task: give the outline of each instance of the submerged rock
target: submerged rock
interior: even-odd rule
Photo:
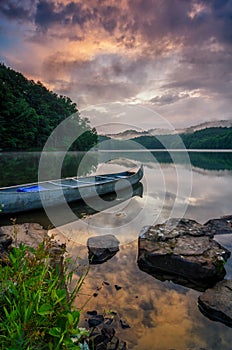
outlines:
[[[105,235],[101,236],[95,236],[88,239],[87,243],[89,258],[90,263],[93,264],[100,264],[112,258],[119,250],[119,243],[120,243],[116,237],[112,235]]]
[[[206,290],[203,294],[199,296],[198,301],[199,308],[203,314],[212,320],[222,322],[228,326],[232,327],[232,280],[223,280],[217,284],[214,288]]]
[[[202,225],[193,220],[183,219],[170,219],[166,223],[153,226],[145,227],[139,238],[138,264],[140,269],[161,280],[171,280],[179,284],[184,285],[202,291],[212,286],[218,281],[223,279],[226,272],[223,266],[230,255],[230,252],[212,239],[212,233]]]
[[[87,314],[89,317],[87,321],[89,326],[92,330],[91,332],[91,336],[89,340],[89,344],[90,350],[126,350],[127,348],[126,342],[125,342],[117,337],[116,334],[115,328],[119,322],[119,318],[116,312],[112,312],[106,316],[99,314],[90,315],[88,311]],[[109,320],[111,321],[109,327]]]

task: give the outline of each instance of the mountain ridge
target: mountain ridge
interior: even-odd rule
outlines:
[[[213,121],[205,122],[192,126],[186,128],[176,129],[167,129],[157,128],[139,131],[134,129],[129,129],[122,132],[116,133],[110,133],[102,135],[100,136],[104,136],[109,137],[113,139],[124,140],[133,139],[140,136],[148,136],[169,135],[174,135],[189,134],[193,133],[196,131],[202,130],[210,128],[219,127],[228,128],[232,127],[232,120],[220,120],[216,121]]]

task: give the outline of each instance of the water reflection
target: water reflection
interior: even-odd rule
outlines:
[[[136,196],[143,197],[143,183],[139,182],[132,186],[132,192],[124,191],[119,191],[116,193],[112,193],[101,196],[102,200],[102,207],[98,206],[98,210],[90,206],[83,201],[80,201],[69,203],[69,206],[75,215],[77,219],[82,219],[90,216],[95,214],[101,210],[102,211],[119,205]],[[28,222],[35,222],[41,224],[44,228],[48,228],[52,229],[53,225],[46,213],[43,209],[38,210],[34,210],[29,212],[25,212],[5,215],[0,218],[1,222],[1,225],[10,225],[12,222],[12,216],[18,224]],[[64,206],[53,206],[50,210],[56,214],[60,221],[60,225],[64,225],[69,223],[66,217],[65,218],[62,211]]]
[[[0,153],[0,167],[1,171],[0,182],[0,187],[29,183],[38,181],[38,169],[41,153],[39,152],[20,152],[16,153],[12,152]],[[64,154],[61,152],[49,152],[43,156],[45,157],[44,163],[45,167],[44,172],[46,175],[47,179],[57,179],[57,178],[73,176],[77,175],[80,163],[82,162],[81,172],[79,175],[83,176],[93,172],[96,170],[98,162],[97,154],[89,152],[87,157],[85,152],[68,152],[65,156],[60,175],[55,171],[60,158]],[[86,160],[83,164],[82,160],[84,156]]]
[[[93,293],[98,293],[97,297],[92,297],[84,310],[98,309],[99,313],[109,310],[115,310],[130,324],[131,328],[123,330],[119,328],[118,333],[122,339],[127,341],[129,350],[167,350],[171,349],[184,350],[190,349],[231,350],[232,346],[232,330],[224,325],[217,322],[213,322],[204,317],[198,309],[197,302],[199,292],[175,284],[171,282],[162,282],[139,270],[137,264],[137,238],[142,227],[151,223],[160,223],[172,216],[180,217],[183,207],[187,204],[185,217],[204,223],[210,219],[215,218],[232,213],[232,153],[190,153],[190,159],[193,166],[192,170],[185,166],[185,162],[179,156],[179,164],[173,164],[170,160],[170,155],[166,152],[156,152],[155,157],[156,161],[151,162],[146,152],[123,152],[123,154],[117,153],[118,157],[126,158],[139,161],[144,164],[145,175],[143,181],[144,189],[142,198],[137,196],[122,203],[114,211],[114,217],[100,213],[96,213],[90,216],[84,203],[77,203],[75,209],[81,219],[85,219],[86,225],[82,231],[78,228],[72,231],[70,236],[64,236],[57,230],[57,239],[66,242],[68,251],[75,260],[79,256],[84,264],[88,264],[88,251],[85,244],[88,238],[99,233],[91,229],[91,223],[98,224],[96,231],[101,231],[102,226],[105,233],[111,233],[111,227],[118,227],[135,214],[142,212],[141,220],[131,227],[125,226],[119,239],[122,243],[124,236],[131,237],[130,244],[121,244],[119,252],[112,259],[101,265],[95,265],[91,267],[81,295],[76,299],[76,306],[80,308]],[[104,167],[114,171],[118,164],[107,164],[103,166],[104,159],[110,160],[108,156],[103,155],[97,159],[96,172],[103,172]],[[178,183],[186,193],[185,187],[191,172],[193,176],[191,196],[187,197],[177,192]],[[221,235],[218,239],[221,244],[231,250],[231,237]],[[232,263],[231,259],[226,263],[227,278],[232,278]],[[27,221],[37,221],[37,217],[26,214],[23,220]],[[115,288],[115,283],[123,287],[118,292]],[[83,312],[82,325],[86,325],[85,320],[85,315]],[[179,180],[176,175],[177,167],[180,175]],[[109,285],[102,285],[102,281],[107,281]],[[10,170],[8,166],[8,174],[14,177]],[[76,235],[83,241],[75,240]],[[175,212],[172,211],[175,202]]]
[[[61,176],[57,175],[54,170],[62,152],[47,152],[46,173],[48,178],[52,179],[77,175],[78,170],[80,177],[97,171],[98,164],[107,162],[111,159],[118,158],[116,159],[124,158],[134,161],[141,161],[149,167],[149,163],[166,164],[172,164],[174,159],[176,164],[180,164],[185,165],[189,158],[192,165],[200,169],[211,170],[232,170],[232,153],[228,152],[190,152],[186,158],[186,152],[170,151],[145,151],[135,152],[122,151],[116,152],[100,152],[95,151],[86,153],[80,152],[67,152],[62,166]],[[38,175],[38,166],[41,154],[38,152],[2,152],[0,155],[0,167],[1,171],[0,182],[0,187],[20,184],[37,181]],[[120,165],[125,165],[125,162]]]

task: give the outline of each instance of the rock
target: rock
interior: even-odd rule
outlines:
[[[203,294],[199,296],[198,301],[199,308],[203,314],[212,320],[221,322],[225,324],[230,327],[232,327],[232,280],[223,280],[217,284],[214,288],[206,290]]]
[[[130,326],[124,319],[120,319],[120,323],[123,330],[124,329],[130,328]]]
[[[211,232],[215,235],[224,234],[232,234],[232,215],[228,216],[225,216],[218,219],[212,219],[206,222],[204,225],[207,230]]]
[[[13,240],[11,236],[3,231],[0,226],[0,265],[4,266],[9,264],[9,250],[11,246]]]
[[[111,340],[107,347],[107,350],[116,350],[118,349],[119,341],[119,340],[115,335]]]
[[[108,335],[99,331],[95,333],[90,337],[89,344],[91,350],[127,350],[126,343],[118,338],[118,337],[113,334],[115,334],[115,330],[113,328],[112,334]]]
[[[88,323],[90,328],[95,327],[99,325],[104,322],[104,318],[103,315],[102,315],[98,314],[100,315],[95,315],[91,316],[88,320]]]
[[[110,284],[109,282],[105,281],[103,281],[103,284],[107,286],[111,285]]]
[[[111,340],[114,337],[115,333],[115,329],[111,327],[103,327],[101,330],[101,332],[105,339]]]
[[[87,311],[87,313],[86,311],[87,315],[96,316],[97,315],[97,311],[95,310],[91,310],[93,311]]]
[[[96,320],[96,318],[103,321],[96,326],[94,321],[94,324],[89,341],[89,346],[90,350],[98,350],[96,349],[103,350],[127,350],[126,343],[118,338],[115,333],[115,327],[117,327],[119,323],[119,317],[116,311],[111,311],[110,314],[115,317],[109,318],[108,316],[104,317],[103,315],[92,315],[88,320],[89,327],[91,327],[91,320]],[[113,327],[108,325],[109,320],[113,323]],[[93,310],[94,314],[95,314],[95,310]],[[88,314],[89,316],[89,311]]]
[[[115,285],[115,286],[116,291],[120,291],[118,290],[122,289],[122,287],[118,285]]]
[[[4,250],[8,248],[12,243],[13,239],[12,238],[9,234],[5,233],[3,229],[1,227],[0,230],[0,250]]]
[[[144,228],[140,236],[139,241],[138,264],[140,269],[163,281],[166,280],[171,280],[176,283],[183,285],[202,291],[212,286],[217,282],[223,279],[226,272],[223,266],[230,255],[230,252],[212,239],[212,233],[207,230],[205,226],[200,224],[195,221],[186,219],[170,219],[166,223]]]
[[[102,236],[97,236],[89,238],[87,242],[88,252],[89,256],[89,260],[91,264],[100,264],[112,258],[119,250],[119,243],[120,243],[116,237],[112,235],[104,235]]]
[[[5,234],[9,235],[13,240],[13,244],[18,244],[22,243],[31,247],[35,248],[43,241],[46,236],[47,238],[47,230],[43,229],[43,228],[40,224],[36,223],[26,223],[22,224],[18,224],[7,226],[3,226],[1,227],[1,231]]]

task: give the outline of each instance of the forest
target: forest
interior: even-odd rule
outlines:
[[[176,149],[180,148],[180,150],[184,146],[188,149],[232,149],[232,128],[220,127],[213,127],[200,130],[193,133],[189,133],[177,135],[171,135],[149,136],[143,136],[133,139],[133,141],[137,142],[143,146],[150,149],[161,149],[165,148]]]
[[[66,150],[66,146],[71,150],[85,151],[91,148],[97,143],[98,137],[95,129],[90,127],[88,119],[80,117],[76,104],[68,97],[60,95],[48,90],[41,82],[35,82],[24,77],[21,73],[17,72],[1,63],[0,66],[0,151],[19,151],[42,150],[44,145],[54,129],[69,116],[73,115],[72,119],[68,118],[68,122],[63,129],[60,130],[60,136],[57,140],[57,136],[52,139],[52,150]],[[73,142],[73,138],[75,133],[80,136]]]
[[[105,136],[99,136],[99,141],[103,142],[100,147],[104,149],[104,141],[109,141],[105,144],[113,150],[118,149],[125,149],[131,148],[135,149],[140,147],[139,145],[147,149],[183,149],[184,147],[187,149],[232,149],[232,128],[220,127],[212,127],[196,131],[193,133],[189,133],[177,135],[168,135],[146,136],[141,136],[134,138],[130,140],[123,140],[111,139]]]

